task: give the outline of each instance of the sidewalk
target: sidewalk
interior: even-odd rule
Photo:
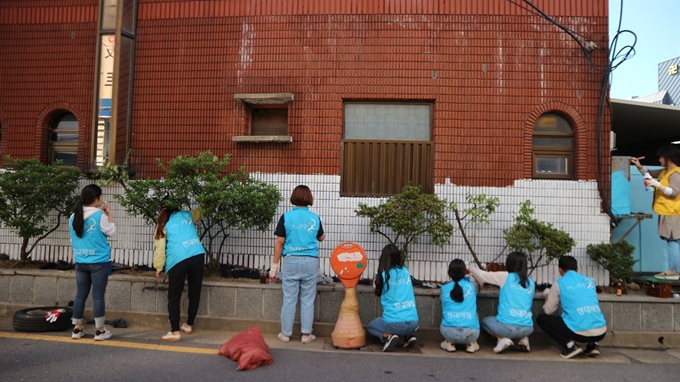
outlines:
[[[367,344],[364,348],[351,350],[335,349],[330,337],[320,337],[310,344],[301,344],[299,336],[294,335],[289,343],[283,343],[277,339],[276,334],[264,333],[264,338],[271,349],[322,352],[347,353],[363,352],[388,356],[403,356],[510,360],[514,359],[542,361],[614,363],[676,364],[680,362],[680,350],[646,350],[615,348],[601,348],[601,356],[594,358],[579,356],[568,361],[561,357],[557,346],[543,345],[533,346],[528,354],[510,348],[504,354],[493,354],[491,345],[483,343],[479,352],[472,354],[465,353],[464,347],[452,354],[440,349],[438,341],[419,341],[417,346],[409,350],[399,349],[391,353],[383,353],[381,344],[371,338],[367,338]],[[214,350],[215,355],[220,346],[238,333],[212,330],[202,330],[198,321],[193,334],[182,336],[182,341],[173,343],[161,341],[160,337],[167,332],[160,330],[136,325],[126,328],[109,328],[113,333],[112,341],[116,341],[116,346],[144,347],[144,345],[163,345],[166,350],[176,346],[177,351],[185,351],[189,348],[205,350]],[[12,317],[0,317],[0,336],[35,335],[44,340],[55,340],[66,341],[70,339],[70,332],[21,333],[12,330]],[[93,325],[86,325],[85,329],[86,337],[72,342],[87,344],[93,342]],[[96,343],[104,345],[108,340]]]

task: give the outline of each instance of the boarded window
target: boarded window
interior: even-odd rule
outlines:
[[[538,179],[574,179],[573,165],[574,159],[574,135],[572,126],[565,118],[557,114],[551,113],[547,113],[538,118],[534,126],[532,146],[533,146],[533,178]]]
[[[432,104],[374,103],[353,103],[345,103],[344,128],[344,137],[342,144],[341,196],[390,196],[399,193],[406,184],[419,185],[424,192],[433,193],[433,143],[431,139]]]
[[[288,115],[288,110],[287,105],[265,106],[251,106],[251,135],[258,136],[280,136],[287,135]]]

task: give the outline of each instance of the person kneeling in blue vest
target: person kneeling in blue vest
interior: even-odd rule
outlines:
[[[600,306],[596,293],[596,287],[594,281],[578,273],[577,260],[571,256],[564,256],[559,259],[559,272],[562,277],[550,288],[544,291],[545,302],[543,307],[545,314],[540,314],[537,318],[537,324],[564,349],[560,356],[569,359],[583,352],[587,356],[593,357],[600,354],[597,341],[601,340],[605,337],[607,329],[605,319],[601,311]],[[555,316],[549,315],[556,311],[561,303],[563,312],[561,316]],[[575,342],[588,343],[584,352]]]

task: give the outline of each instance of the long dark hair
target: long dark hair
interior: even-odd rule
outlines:
[[[458,282],[465,277],[466,271],[466,266],[462,259],[455,259],[450,262],[448,272],[449,277],[454,281],[454,288],[450,291],[450,296],[453,301],[460,303],[464,301],[464,295],[462,287],[460,286]]]
[[[163,201],[161,204],[157,221],[157,225],[155,235],[155,239],[160,239],[165,237],[164,229],[171,215],[178,210],[174,208],[167,207]]]
[[[91,204],[102,195],[102,189],[98,186],[94,184],[91,184],[84,187],[81,191],[81,196],[74,208],[74,218],[72,224],[72,226],[78,238],[82,238],[84,221],[84,213],[83,206]]]
[[[680,166],[680,150],[675,146],[671,145],[667,145],[660,148],[657,152],[657,156],[665,158],[667,160],[669,160],[675,164]]]
[[[512,273],[517,273],[519,277],[521,286],[526,289],[528,285],[527,262],[526,255],[522,252],[517,251],[509,254],[506,260],[506,268],[507,272]]]
[[[385,288],[384,293],[389,290],[390,269],[397,267],[401,267],[404,265],[404,261],[401,250],[395,244],[388,244],[383,249],[379,261],[377,273],[375,293],[377,296],[381,296],[383,292],[383,287]],[[385,280],[383,280],[383,270],[385,274]]]

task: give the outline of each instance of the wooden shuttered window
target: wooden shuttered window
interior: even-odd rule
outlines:
[[[397,194],[408,184],[420,186],[422,191],[428,193],[433,193],[433,141],[390,141],[360,140],[342,140],[341,196],[389,196]]]

